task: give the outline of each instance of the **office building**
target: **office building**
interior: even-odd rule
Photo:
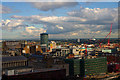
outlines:
[[[81,62],[82,66],[81,64],[81,74],[84,73],[84,75],[96,75],[102,73],[106,73],[107,71],[107,58],[105,57],[99,57],[99,58],[85,59],[84,58]],[[84,69],[83,73],[82,70],[82,69]],[[83,63],[84,63],[84,64],[83,65]],[[82,67],[83,66],[85,67]]]
[[[77,39],[77,42],[80,43],[80,39]]]
[[[41,34],[40,35],[41,47],[41,48],[43,52],[47,52],[48,44],[48,34],[47,33],[43,33]]]
[[[41,45],[44,46],[48,46],[48,34],[47,33],[43,33],[41,34],[40,35]]]
[[[70,64],[69,65],[69,75],[71,76],[80,75],[82,77],[92,75],[96,75],[102,73],[106,73],[107,71],[107,58],[105,57],[99,57],[101,58],[97,58],[85,59],[66,59],[65,62],[66,63]]]

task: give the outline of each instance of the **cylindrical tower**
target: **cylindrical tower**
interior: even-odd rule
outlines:
[[[43,33],[41,34],[40,35],[41,45],[45,45],[48,46],[48,34],[47,33]]]

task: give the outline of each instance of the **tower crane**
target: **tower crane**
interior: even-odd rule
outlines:
[[[87,56],[87,45],[84,41],[85,51],[85,56]]]
[[[112,30],[112,24],[113,24],[112,22],[109,34],[108,45],[109,47],[110,45],[110,38]]]
[[[100,49],[101,47],[101,43],[109,36],[108,43],[107,45],[110,46],[110,37],[112,30],[112,24],[113,24],[112,22],[110,29],[110,31],[104,39],[104,40],[103,40],[100,42],[99,43]]]

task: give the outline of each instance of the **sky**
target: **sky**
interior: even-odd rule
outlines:
[[[52,38],[56,39],[81,38],[92,38],[93,36],[96,38],[104,38],[110,31],[110,27],[112,22],[113,24],[112,29],[111,38],[118,38],[118,3],[116,2],[2,2],[2,4],[0,4],[0,9],[2,6],[2,11],[0,12],[2,15],[2,23],[0,23],[2,31],[2,38],[5,39],[37,39],[40,37],[40,33],[47,33],[49,34],[49,38],[54,39]]]

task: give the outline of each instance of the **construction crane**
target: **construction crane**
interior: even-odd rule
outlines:
[[[87,56],[87,51],[88,53],[87,49],[87,45],[84,41],[85,51],[85,56]]]
[[[87,45],[85,43],[85,56],[87,56]]]
[[[112,24],[113,24],[112,22],[110,29],[110,31],[104,39],[104,40],[103,40],[100,42],[99,43],[100,49],[101,47],[101,43],[109,36],[108,43],[107,45],[110,46],[110,37],[112,30]]]
[[[112,30],[112,24],[113,24],[112,22],[109,34],[108,45],[109,47],[110,45],[110,38]]]

